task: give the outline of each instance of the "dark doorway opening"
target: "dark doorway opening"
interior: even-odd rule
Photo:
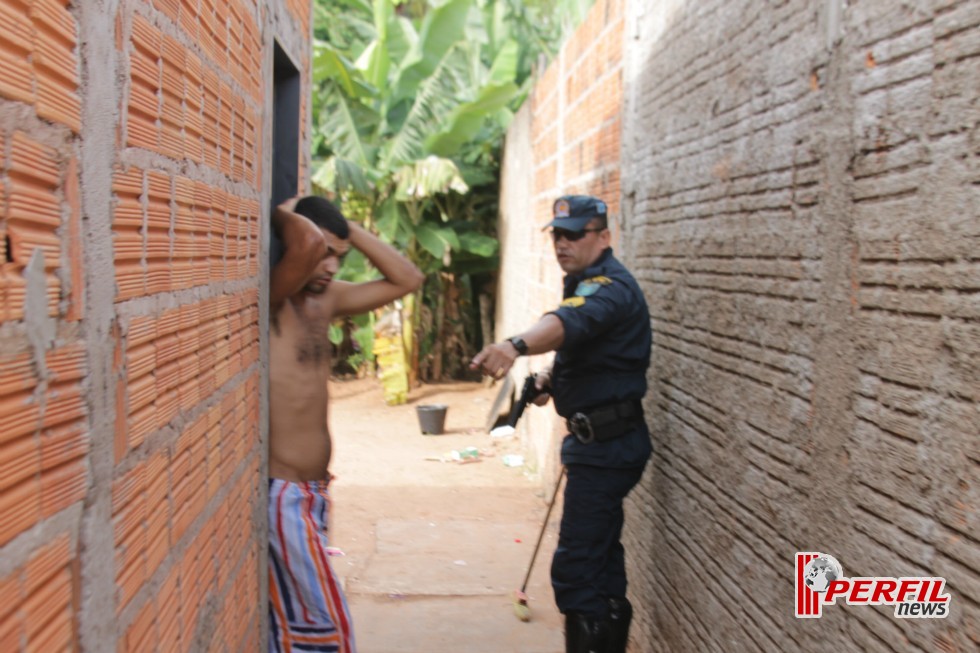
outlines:
[[[272,181],[270,216],[278,204],[298,193],[300,95],[301,86],[299,70],[277,41],[274,48],[274,88],[272,126],[273,134]],[[282,255],[282,245],[273,230],[270,248],[273,266]]]

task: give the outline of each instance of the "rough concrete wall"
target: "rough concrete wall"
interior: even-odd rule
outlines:
[[[501,198],[501,220],[502,260],[495,327],[498,340],[529,328],[542,314],[555,308],[561,300],[562,273],[556,262],[550,236],[541,230],[551,219],[552,205],[559,195],[574,193],[591,194],[604,198],[608,202],[615,244],[618,248],[620,183],[619,165],[621,124],[623,0],[599,0],[553,62],[540,74],[531,97],[508,132]],[[551,410],[531,410],[526,413],[518,430],[529,453],[528,464],[552,481],[557,473],[557,439],[567,431]],[[536,372],[550,364],[551,354],[524,359],[511,371],[518,389],[529,369]]]
[[[674,2],[630,3],[626,11],[622,157],[623,205],[620,246],[650,300],[656,346],[647,405],[657,451],[642,485],[629,500],[626,539],[637,619],[631,651],[973,650],[980,639],[980,480],[980,362],[978,166],[980,1],[917,3],[876,1]],[[539,80],[529,115],[522,114],[509,135],[502,217],[503,251],[498,336],[522,329],[557,298],[560,278],[540,230],[555,194],[578,189],[616,162],[570,171],[576,148],[568,148],[567,55],[575,41]],[[818,621],[794,619],[793,555],[803,549],[835,554],[848,576],[943,575],[954,600],[946,620],[896,620],[892,608],[833,606]],[[534,412],[527,422],[534,433],[561,432]],[[587,43],[596,33],[585,29],[573,38]]]
[[[3,0],[0,7],[0,344],[0,649],[114,651],[259,650],[265,597],[264,372],[260,359],[260,327],[267,319],[263,303],[270,157],[272,42],[277,37],[297,61],[309,60],[310,2],[257,3],[253,0],[123,1]]]
[[[633,3],[629,13],[624,191],[631,260],[649,300],[656,343],[647,407],[656,445],[653,463],[629,506],[627,539],[637,619],[633,651],[968,651],[980,645],[980,253],[980,1],[916,2],[867,1],[675,2]],[[943,576],[952,597],[951,615],[945,620],[896,619],[891,607],[830,606],[819,620],[793,618],[795,551],[823,551],[838,558],[847,576]]]

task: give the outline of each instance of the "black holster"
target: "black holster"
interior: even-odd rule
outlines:
[[[643,410],[639,400],[628,400],[594,408],[587,411],[575,412],[566,421],[566,425],[570,433],[584,444],[608,441],[624,435],[636,428],[643,419]]]

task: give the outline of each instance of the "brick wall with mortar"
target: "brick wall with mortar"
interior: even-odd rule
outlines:
[[[656,339],[646,407],[656,450],[643,482],[628,501],[626,541],[636,619],[631,651],[968,651],[980,643],[980,303],[980,150],[980,1],[900,3],[873,1],[687,2],[626,2],[624,31],[622,185],[619,249],[646,292]],[[538,80],[534,102],[509,133],[501,225],[504,240],[498,333],[516,331],[554,304],[560,281],[539,231],[551,197],[564,189],[569,156],[550,160],[541,153],[561,150],[567,100],[555,91],[564,63],[556,62]],[[946,620],[895,619],[892,608],[833,606],[818,620],[794,619],[793,555],[796,550],[826,551],[839,558],[848,576],[945,576],[954,603]],[[553,442],[524,435],[538,451],[553,451]],[[562,433],[556,425],[530,422],[537,433]]]
[[[530,98],[517,115],[507,137],[502,176],[500,232],[502,262],[498,284],[495,331],[498,340],[529,328],[544,312],[554,309],[561,300],[562,273],[556,262],[550,237],[542,229],[551,219],[552,203],[562,194],[592,194],[607,200],[615,247],[619,248],[620,186],[619,156],[621,131],[623,0],[599,0],[550,65],[540,74]],[[563,433],[564,424],[549,411],[529,409],[517,429],[528,452],[528,465],[550,482],[557,476],[558,464],[554,440]],[[550,364],[551,354],[520,359],[511,374],[519,388],[528,370],[537,371]]]
[[[264,403],[264,279],[271,150],[272,43],[276,38],[296,61],[309,61],[310,7],[309,1],[189,0],[70,2],[63,0],[1,0],[0,10],[0,408],[0,650],[237,651],[261,649],[265,610]],[[303,107],[301,144],[308,140],[308,113]]]
[[[632,594],[637,600],[637,651],[968,651],[980,644],[980,233],[980,3],[975,0],[923,2],[729,2],[631,4],[624,140],[624,209],[632,246],[630,262],[650,300],[655,347],[648,406],[656,451],[651,468],[629,505]],[[944,620],[895,619],[893,608],[830,606],[819,620],[794,619],[793,554],[799,550],[826,551],[839,559],[847,576],[945,576],[952,599],[951,615]]]

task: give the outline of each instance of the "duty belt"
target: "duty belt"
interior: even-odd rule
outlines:
[[[603,442],[617,438],[632,430],[643,417],[643,411],[639,400],[629,400],[613,404],[598,407],[585,412],[575,412],[566,421],[566,425],[570,433],[574,435],[582,444],[589,444],[593,442]]]

